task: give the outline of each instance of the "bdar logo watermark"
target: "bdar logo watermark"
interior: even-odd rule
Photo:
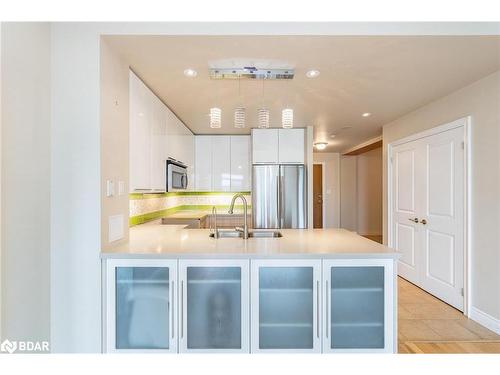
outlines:
[[[5,339],[0,345],[0,352],[12,354],[16,352],[22,352],[26,353],[29,352],[49,352],[49,341],[12,341]]]

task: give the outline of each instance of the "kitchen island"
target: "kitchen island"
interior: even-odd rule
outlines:
[[[105,351],[193,352],[396,352],[396,261],[399,255],[394,250],[343,229],[316,229],[312,230],[282,229],[280,238],[210,238],[208,229],[187,229],[182,225],[161,225],[159,221],[131,227],[129,241],[102,252],[105,317],[104,342]]]

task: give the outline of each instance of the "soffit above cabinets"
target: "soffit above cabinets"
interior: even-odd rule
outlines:
[[[500,37],[496,36],[102,36],[110,45],[195,134],[249,134],[251,128],[257,126],[257,110],[264,105],[269,109],[271,127],[281,127],[281,110],[288,107],[294,109],[294,127],[314,126],[314,142],[329,142],[325,152],[340,152],[381,134],[381,126],[428,103],[452,92],[500,69]],[[258,79],[246,80],[210,80],[209,69],[216,63],[225,63],[218,67],[229,66],[242,61],[269,62],[269,67],[287,66],[294,69],[294,78],[270,81]],[[218,129],[210,129],[208,113],[211,107],[222,108],[222,126]],[[234,110],[238,107],[246,107],[246,128],[234,128]],[[196,78],[186,77],[183,73],[188,67],[197,71]],[[318,70],[320,75],[312,79],[306,77],[306,72],[312,69]],[[368,118],[361,115],[367,112],[372,113]]]

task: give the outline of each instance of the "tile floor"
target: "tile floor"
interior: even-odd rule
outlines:
[[[470,341],[493,340],[500,340],[500,336],[467,318],[459,311],[438,299],[412,284],[402,278],[398,278],[398,353],[409,353],[408,349],[404,342],[409,341]]]

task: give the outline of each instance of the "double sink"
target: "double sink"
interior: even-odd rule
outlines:
[[[282,237],[282,233],[278,231],[267,231],[262,230],[258,231],[248,231],[248,238],[278,238]],[[218,234],[217,238],[244,238],[244,232],[239,230],[231,229],[218,229]],[[208,235],[214,239],[215,235],[213,232]]]

